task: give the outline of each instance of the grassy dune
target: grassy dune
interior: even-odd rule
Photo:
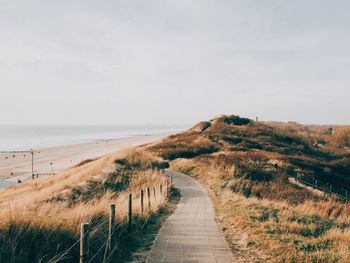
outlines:
[[[108,220],[109,209],[111,204],[116,204],[117,226],[116,231],[116,245],[114,257],[120,260],[126,259],[150,238],[146,234],[156,230],[159,226],[161,215],[168,213],[165,207],[166,195],[159,195],[159,184],[166,184],[166,178],[161,170],[168,165],[160,159],[139,149],[115,155],[111,155],[94,160],[86,161],[81,164],[51,178],[35,180],[12,186],[0,191],[0,262],[58,262],[78,262],[79,256],[79,224],[86,222],[90,223],[90,255],[95,257],[92,262],[102,262],[104,254],[104,246],[107,240]],[[156,186],[157,196],[151,195],[152,210],[140,216],[139,198],[140,190],[149,187]],[[129,193],[133,193],[134,199],[133,211],[134,215],[134,231],[130,234],[126,233],[127,200]]]
[[[350,205],[346,202],[293,183],[290,178],[298,174],[309,180],[317,179],[320,184],[332,184],[335,190],[344,191],[350,184],[350,154],[348,148],[346,131],[350,131],[350,127],[335,127],[335,134],[330,133],[328,126],[306,126],[293,123],[271,123],[255,122],[235,116],[223,116],[210,121],[200,123],[186,132],[169,137],[162,142],[149,146],[147,150],[170,161],[172,169],[178,170],[196,177],[209,189],[217,211],[217,219],[238,260],[242,262],[350,262]],[[196,154],[188,155],[189,151]]]
[[[350,196],[350,175],[349,126],[337,126],[332,130],[327,126],[307,126],[294,123],[257,122],[231,115],[202,122],[187,131],[126,153],[106,156],[95,160],[88,160],[54,177],[27,182],[0,190],[0,262],[77,262],[79,253],[79,225],[84,222],[89,222],[91,227],[90,244],[91,262],[103,262],[108,226],[108,216],[110,204],[116,204],[117,215],[116,242],[113,260],[125,261],[129,260],[144,261],[144,253],[140,248],[147,248],[158,229],[161,221],[170,212],[164,196],[151,196],[152,208],[149,213],[140,215],[139,198],[140,189],[155,186],[158,193],[160,184],[165,185],[166,178],[161,170],[168,166],[196,177],[209,189],[217,211],[217,219],[238,260],[242,262],[350,262],[350,205],[346,200],[306,187],[294,180],[298,176],[309,182],[317,181],[319,185],[332,186],[334,191],[342,195],[347,190]],[[126,231],[127,198],[129,193],[134,193],[134,228],[130,235]]]

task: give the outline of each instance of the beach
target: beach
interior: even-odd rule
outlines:
[[[168,133],[158,134],[140,135],[117,139],[111,139],[95,140],[87,143],[75,144],[53,147],[38,149],[34,149],[34,173],[39,175],[39,177],[47,176],[51,176],[73,166],[74,166],[87,159],[92,159],[114,152],[124,150],[128,148],[152,142],[160,139],[170,134]],[[26,180],[32,177],[32,157],[30,152],[24,152],[22,153],[14,153],[0,154],[0,188],[2,188],[17,182],[19,180]]]

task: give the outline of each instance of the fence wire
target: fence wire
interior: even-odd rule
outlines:
[[[91,233],[91,230],[99,231],[103,230],[102,226],[108,221],[109,221],[109,217],[104,219],[96,225],[91,227],[87,233],[80,237],[80,239],[79,239],[60,255],[56,255],[49,260],[48,263],[56,263],[63,260],[65,260],[68,258],[65,258],[74,247],[85,237]],[[92,262],[107,245],[109,241],[109,237],[107,239],[97,251],[92,258],[89,259],[88,263]],[[162,193],[160,195],[160,185],[149,187],[151,191],[151,197],[153,194],[153,189],[158,189],[157,192],[159,191],[160,197],[158,198],[163,198],[166,193],[167,195],[167,190],[164,188]],[[128,205],[129,201],[129,195],[126,195],[125,201],[124,199],[120,205],[121,206]],[[132,202],[133,204],[136,200],[140,200],[141,196],[135,197],[138,195],[133,192],[132,195]],[[151,210],[146,214],[145,213],[146,218],[146,222],[149,219]],[[130,235],[135,232],[131,232],[127,234]],[[146,190],[144,193],[144,198],[146,195]],[[157,202],[156,197],[153,201]],[[141,227],[142,228],[144,227],[144,223]],[[141,192],[139,190],[137,193]],[[145,208],[144,211],[146,210]],[[108,227],[107,225],[106,228]]]
[[[336,187],[332,187],[334,186],[330,184],[323,184],[316,179],[306,180],[306,178],[302,178],[301,176],[293,176],[294,179],[299,182],[305,185],[309,186],[313,188],[321,191],[325,194],[329,194],[337,197],[344,200],[349,200],[348,195],[348,190],[343,188],[340,189]]]

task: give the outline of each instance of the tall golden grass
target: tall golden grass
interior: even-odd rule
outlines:
[[[232,186],[236,185],[241,178],[237,178],[238,167],[228,164],[226,166],[213,162],[204,163],[194,159],[178,159],[171,162],[171,168],[187,173],[197,178],[208,187],[215,205],[218,220],[239,262],[349,262],[350,258],[349,246],[350,242],[350,204],[331,199],[327,200],[313,201],[308,200],[297,205],[291,205],[288,201],[259,198],[252,196],[247,198],[242,193],[232,192]]]
[[[330,139],[331,143],[338,147],[350,147],[350,127],[348,126],[341,126],[335,128],[333,136],[331,140]]]
[[[52,259],[56,259],[65,256],[58,262],[73,262],[78,256],[77,245],[69,253],[65,252],[71,245],[76,243],[79,237],[79,227],[81,223],[89,222],[92,226],[91,253],[97,252],[104,244],[106,240],[108,215],[111,204],[116,204],[116,220],[120,226],[125,224],[128,207],[128,196],[131,192],[134,198],[133,207],[136,223],[142,225],[146,224],[147,220],[155,216],[160,207],[164,205],[167,197],[159,194],[159,186],[163,184],[164,190],[167,179],[159,168],[163,165],[161,160],[138,149],[122,153],[112,154],[70,169],[53,177],[29,181],[0,190],[0,262],[48,262]],[[151,210],[141,215],[140,210],[140,190],[148,187],[156,187],[157,196],[151,195]],[[130,242],[120,237],[119,248],[120,256],[126,256],[129,250],[123,242]],[[104,253],[101,253],[94,260],[99,263]],[[122,229],[118,229],[119,233],[124,233]],[[147,199],[145,195],[145,206]]]

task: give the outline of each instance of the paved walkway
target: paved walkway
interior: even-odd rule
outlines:
[[[233,256],[217,226],[214,217],[214,209],[206,191],[201,184],[194,179],[186,175],[176,172],[172,172],[175,187],[180,189],[182,197],[175,211],[166,221],[160,231],[147,258],[147,263],[167,263],[173,262],[188,263],[192,262],[203,263],[210,263],[214,262],[221,263],[229,263],[233,262]]]

